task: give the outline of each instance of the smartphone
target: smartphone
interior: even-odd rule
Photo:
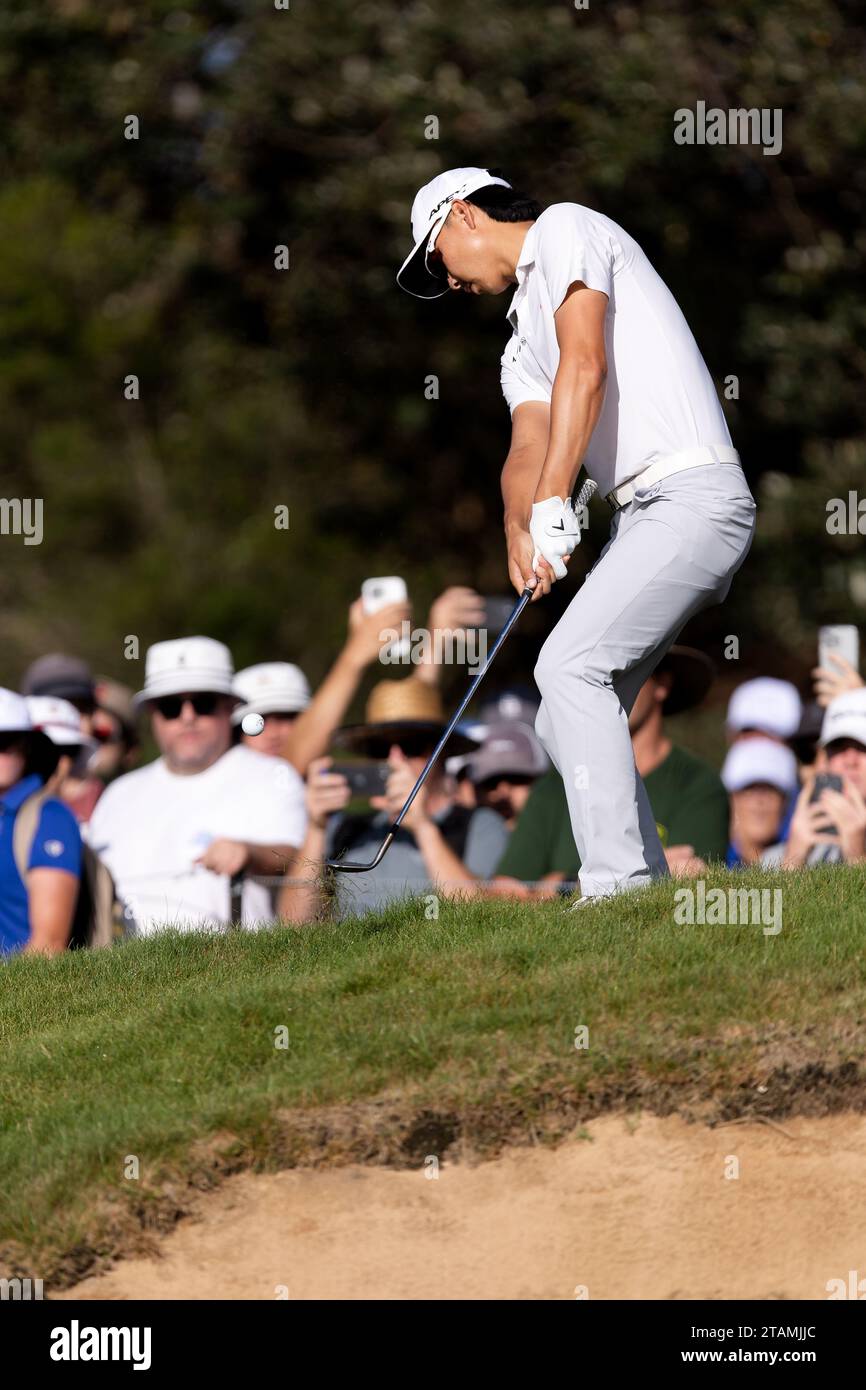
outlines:
[[[859,671],[859,630],[853,625],[829,625],[819,627],[818,640],[818,665],[835,673],[838,668],[828,659],[831,654],[841,656]]]
[[[347,764],[334,764],[324,771],[342,775],[347,779],[354,797],[366,800],[383,794],[390,770],[387,762],[358,762]]]
[[[820,800],[824,789],[830,789],[841,792],[843,788],[842,778],[837,775],[829,773],[820,773],[815,779],[814,786],[809,801],[811,805]],[[832,824],[825,828],[824,833],[838,835],[838,828]]]
[[[361,588],[361,596],[365,613],[372,614],[389,605],[408,602],[408,591],[404,578],[397,576],[386,576],[364,579]],[[387,644],[380,653],[380,659],[384,664],[401,663],[408,660],[412,645],[408,638],[403,638],[398,641]]]
[[[485,611],[485,628],[492,633],[498,633],[504,627],[514,608],[515,599],[498,596],[485,596],[483,600]]]
[[[371,578],[364,580],[361,587],[361,595],[365,612],[371,614],[388,605],[408,601],[408,593],[406,584],[402,577],[394,576]]]

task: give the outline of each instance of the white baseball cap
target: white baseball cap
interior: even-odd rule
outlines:
[[[6,733],[13,732],[30,732],[34,729],[25,697],[9,689],[0,687],[0,732]]]
[[[134,696],[134,704],[187,692],[210,692],[233,696],[233,663],[230,651],[223,643],[202,635],[156,643],[147,650],[144,689]]]
[[[798,788],[797,763],[795,756],[785,745],[766,738],[757,737],[736,742],[729,750],[722,768],[721,777],[724,785],[729,793],[737,792],[759,783],[769,784],[787,795],[795,793]]]
[[[397,284],[413,296],[423,298],[436,298],[449,291],[441,276],[432,274],[427,263],[427,258],[449,214],[454,200],[467,197],[480,189],[491,185],[512,186],[505,180],[478,167],[464,167],[450,170],[436,176],[418,191],[413,202],[411,214],[412,233],[415,244],[397,274]]]
[[[838,739],[852,739],[866,746],[866,687],[846,692],[832,700],[825,712],[818,745],[824,747]]]
[[[731,695],[727,711],[727,728],[733,733],[747,729],[753,729],[785,739],[791,737],[799,727],[802,714],[802,700],[794,685],[787,681],[766,677],[747,681],[738,686]]]
[[[81,714],[69,701],[57,696],[28,696],[25,700],[33,729],[43,732],[56,746],[75,746],[93,749],[97,748],[97,741],[83,733]]]
[[[244,702],[232,713],[232,723],[240,723],[248,713],[266,714],[299,712],[307,708],[312,698],[310,686],[305,675],[297,665],[281,662],[256,664],[237,673],[234,679],[233,688],[235,695]]]

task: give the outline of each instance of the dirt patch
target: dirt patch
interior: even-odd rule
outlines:
[[[435,1122],[412,1133],[412,1168],[349,1166],[228,1176],[216,1191],[198,1196],[194,1217],[181,1220],[149,1257],[131,1259],[54,1297],[77,1299],[506,1299],[574,1299],[583,1290],[592,1299],[824,1299],[828,1280],[866,1269],[866,1187],[862,1178],[866,1117],[849,1114],[761,1121],[747,1118],[712,1128],[673,1117],[619,1115],[598,1117],[556,1148],[540,1144],[508,1149],[499,1158],[474,1164],[448,1162],[423,1145],[447,1137]]]

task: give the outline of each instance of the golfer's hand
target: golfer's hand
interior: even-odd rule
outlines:
[[[411,619],[411,604],[407,602],[388,605],[371,614],[364,612],[363,599],[359,597],[351,605],[349,611],[349,633],[344,649],[345,656],[352,665],[361,670],[378,660],[381,649],[386,643],[381,634],[390,628],[400,630],[403,621]]]
[[[231,876],[241,872],[250,860],[250,849],[246,844],[224,838],[213,840],[204,852],[194,862],[217,874]]]
[[[396,818],[413,788],[417,779],[417,774],[413,771],[412,766],[400,749],[393,748],[388,761],[391,771],[386,784],[384,795],[371,798],[369,803],[373,808],[386,811],[391,820]],[[427,812],[428,784],[424,784],[416,797],[401,824],[408,830],[413,831],[430,818]]]
[[[519,530],[509,534],[507,542],[507,553],[509,578],[519,595],[528,587],[535,591],[531,602],[535,602],[549,593],[554,577],[552,569],[543,559],[538,561],[538,572],[533,571],[532,560],[535,548],[529,530]]]
[[[307,780],[306,803],[310,826],[323,831],[331,815],[343,809],[351,799],[351,789],[348,780],[341,774],[327,772],[333,760],[328,756],[311,761]]]
[[[580,519],[574,510],[571,498],[555,496],[534,502],[530,515],[529,528],[534,545],[533,565],[536,569],[542,557],[553,570],[555,579],[564,579],[567,573],[567,561],[581,541]]]

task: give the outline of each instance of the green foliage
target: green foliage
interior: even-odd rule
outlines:
[[[25,662],[51,646],[80,650],[100,668],[139,682],[122,658],[123,636],[136,632],[143,643],[200,629],[230,642],[238,662],[286,657],[319,678],[343,636],[347,606],[369,573],[404,573],[422,618],[424,604],[446,583],[472,582],[485,592],[506,592],[497,480],[509,433],[497,380],[507,302],[415,301],[397,291],[393,275],[409,244],[408,210],[417,185],[451,164],[496,164],[544,202],[574,199],[603,209],[639,238],[682,303],[718,383],[737,375],[740,397],[724,404],[762,508],[758,542],[724,610],[699,618],[691,634],[719,655],[724,634],[740,633],[744,663],[803,671],[812,663],[817,620],[862,621],[866,597],[860,538],[827,535],[826,501],[864,483],[864,218],[864,32],[844,0],[741,1],[721,8],[664,0],[638,6],[502,3],[456,9],[442,0],[262,4],[156,2],[119,7],[83,0],[14,0],[0,17],[0,435],[7,495],[44,497],[46,541],[37,548],[0,536],[0,629],[6,654],[0,680],[14,685]],[[784,146],[775,158],[749,146],[676,146],[673,113],[696,103],[783,109]],[[503,671],[527,676],[539,636],[574,591],[563,584],[503,655]],[[603,544],[607,517],[597,507],[590,550]],[[290,530],[274,531],[274,507],[290,508]],[[290,247],[290,270],[274,269],[276,246]],[[140,400],[123,399],[127,375],[139,377]],[[139,117],[140,139],[123,139],[127,116]],[[423,396],[428,375],[439,377],[439,400]],[[428,116],[438,117],[439,139],[424,138]]]

